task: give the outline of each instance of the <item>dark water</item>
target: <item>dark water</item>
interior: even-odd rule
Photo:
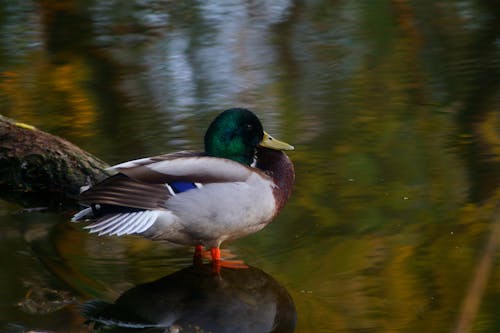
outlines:
[[[223,246],[252,267],[248,272],[222,272],[221,281],[207,280],[206,300],[215,288],[230,298],[200,308],[219,311],[219,332],[228,331],[236,322],[257,323],[264,315],[242,318],[221,310],[234,309],[236,303],[278,310],[285,322],[297,317],[296,332],[452,332],[500,332],[500,283],[499,246],[500,94],[498,82],[500,65],[499,6],[496,1],[247,1],[210,3],[191,1],[1,1],[0,6],[0,113],[66,138],[111,164],[134,158],[185,149],[199,149],[207,123],[221,110],[235,106],[247,106],[260,116],[268,132],[295,145],[296,187],[291,200],[278,218],[261,232]],[[68,223],[71,212],[23,211],[19,205],[0,200],[0,332],[88,332],[79,304],[92,298],[111,303],[128,290],[140,297],[144,283],[166,281],[158,290],[170,290],[174,279],[191,266],[191,249],[134,238],[97,238]],[[255,293],[238,292],[251,285]]]

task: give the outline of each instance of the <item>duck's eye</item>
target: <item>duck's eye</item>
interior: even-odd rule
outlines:
[[[250,124],[246,124],[245,127],[246,130],[249,131],[253,130],[253,126]]]

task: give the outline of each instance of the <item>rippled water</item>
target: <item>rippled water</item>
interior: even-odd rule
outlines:
[[[0,332],[46,331],[63,332],[90,332],[92,327],[85,325],[80,304],[90,300],[113,302],[127,291],[140,305],[152,287],[162,297],[188,306],[171,289],[194,290],[212,301],[198,312],[221,316],[219,331],[229,330],[236,322],[269,324],[264,314],[237,318],[231,309],[279,309],[283,323],[296,323],[296,332],[500,332],[500,274],[498,262],[500,230],[499,192],[500,126],[498,77],[500,65],[498,5],[492,1],[376,1],[228,2],[206,3],[156,0],[121,3],[108,1],[6,2],[0,4],[0,113],[67,139],[111,164],[138,157],[201,147],[204,131],[213,117],[223,109],[241,105],[257,112],[267,131],[297,147],[289,154],[297,169],[293,198],[274,222],[259,233],[222,246],[252,268],[243,272],[222,272],[220,282],[200,272],[190,273],[192,249],[133,237],[97,237],[68,222],[73,211],[23,210],[20,204],[0,200]],[[194,278],[201,289],[176,283]],[[290,326],[278,326],[282,332],[290,331]]]

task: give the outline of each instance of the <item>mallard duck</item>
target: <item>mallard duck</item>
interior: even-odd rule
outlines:
[[[259,231],[272,221],[290,197],[294,180],[294,166],[283,150],[294,150],[293,146],[275,139],[264,131],[261,123],[255,114],[244,108],[233,108],[220,113],[209,126],[204,137],[205,152],[184,151],[129,161],[108,168],[116,174],[80,193],[80,203],[89,206],[73,216],[72,222],[93,219],[93,223],[85,227],[92,233],[117,236],[136,234],[155,240],[166,240],[174,243],[195,246],[195,256],[200,256],[204,247],[209,248],[212,261],[221,261],[219,246],[222,242],[239,238]]]

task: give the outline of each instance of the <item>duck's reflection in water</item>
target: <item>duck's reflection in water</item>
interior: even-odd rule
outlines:
[[[222,268],[219,274],[214,274],[211,265],[205,264],[186,268],[152,282],[138,285],[122,294],[113,304],[102,301],[90,301],[83,306],[83,313],[88,320],[94,324],[94,332],[205,332],[224,333],[233,332],[243,333],[294,332],[296,318],[296,310],[292,299],[284,287],[270,276],[257,268],[236,269]]]

